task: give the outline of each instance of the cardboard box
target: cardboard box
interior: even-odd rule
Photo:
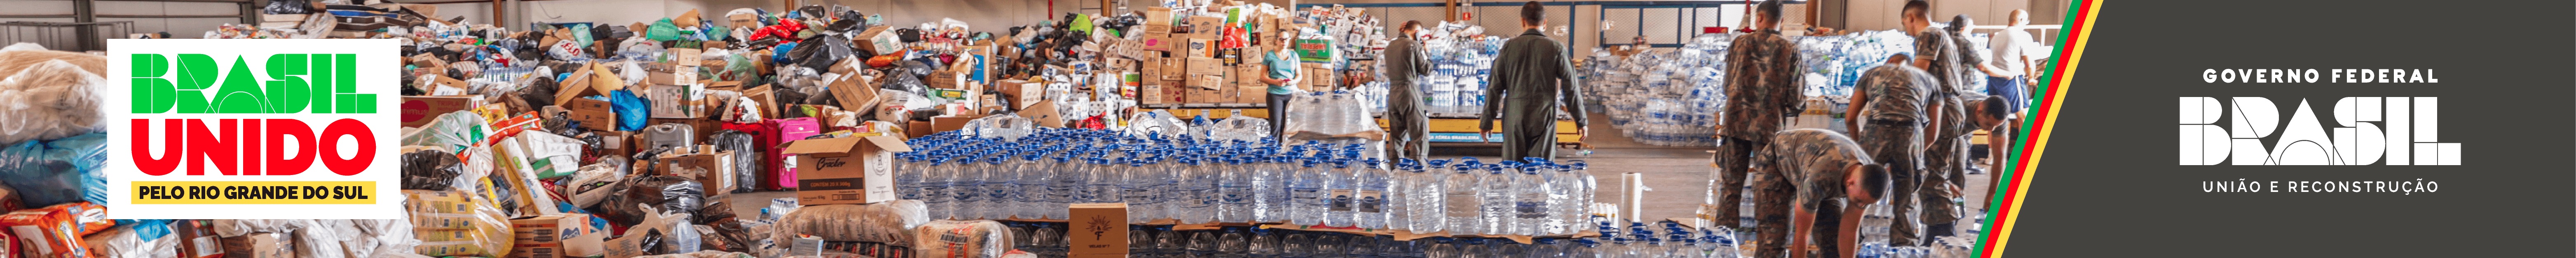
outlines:
[[[930,122],[924,121],[907,121],[906,134],[906,138],[918,138],[934,132]]]
[[[1192,77],[1193,80],[1189,81],[1187,85],[1189,90],[1220,90],[1231,85],[1224,76],[1216,76],[1210,75],[1208,76],[1196,76]]]
[[[1169,25],[1174,23],[1173,10],[1167,7],[1147,7],[1144,12],[1144,17],[1147,24],[1152,25],[1156,24],[1165,25]]]
[[[699,66],[703,64],[702,50],[694,48],[675,48],[667,50],[672,56],[671,62],[681,66]]]
[[[1227,68],[1220,63],[1217,59],[1209,57],[1193,56],[1187,58],[1187,67],[1184,74],[1188,76],[1216,76],[1223,75]]]
[[[293,241],[290,234],[262,232],[222,238],[221,242],[227,258],[294,258]]]
[[[1056,107],[1051,100],[1042,100],[1026,107],[1016,114],[1029,119],[1039,126],[1043,127],[1064,128],[1066,118],[1062,117]]]
[[[1175,45],[1185,44],[1188,40],[1169,37],[1168,34],[1164,35],[1147,34],[1139,43],[1141,49],[1151,51],[1173,51]]]
[[[590,214],[566,213],[557,215],[547,215],[511,220],[514,233],[514,249],[505,257],[528,258],[583,257],[604,254],[603,245],[609,233],[602,228],[592,227]]]
[[[1147,82],[1140,87],[1139,101],[1143,104],[1172,104],[1177,103],[1173,97],[1174,95],[1167,94],[1168,88],[1179,88],[1178,84],[1169,84],[1165,81],[1158,80]]]
[[[1044,98],[1046,90],[1044,84],[1030,82],[1023,80],[1003,80],[991,86],[1012,104],[1015,109],[1024,109],[1036,103]]]
[[[841,78],[832,82],[827,88],[836,100],[847,110],[863,111],[873,109],[878,105],[881,99],[879,89],[870,77],[862,76],[855,74],[846,74]]]
[[[1128,205],[1124,203],[1078,203],[1069,205],[1069,216],[1067,232],[1070,248],[1067,253],[1076,255],[1087,254],[1127,254],[1129,249],[1128,226]]]
[[[950,131],[956,130],[964,128],[965,124],[974,119],[981,118],[985,115],[977,114],[970,114],[968,115],[956,115],[936,116],[931,118],[931,133]]]
[[[896,53],[903,50],[903,46],[898,35],[889,31],[889,26],[876,26],[865,30],[852,37],[853,41],[853,46],[862,50],[868,50],[878,54],[891,53]]]
[[[655,85],[690,85],[696,82],[698,77],[696,66],[672,66],[668,71],[657,70],[649,72],[647,78],[646,82]]]
[[[1217,39],[1223,29],[1225,23],[1223,17],[1207,16],[1192,16],[1186,20],[1191,30],[1188,34],[1188,38],[1192,39],[1211,40]]]
[[[895,197],[891,173],[892,153],[912,151],[898,136],[867,136],[794,141],[783,152],[797,155],[798,197],[800,205],[837,204],[858,204],[873,203],[891,200]]]
[[[434,75],[429,84],[421,85],[422,90],[430,95],[464,95],[471,85],[464,81],[440,75]],[[443,71],[443,69],[439,69],[434,71]]]
[[[405,127],[421,127],[435,121],[437,117],[452,112],[468,110],[485,104],[481,95],[468,95],[466,96],[405,96],[401,105],[402,121],[401,125]]]
[[[1239,86],[1236,97],[1231,103],[1262,104],[1266,104],[1268,96],[1268,89],[1265,84],[1260,86]]]
[[[580,128],[605,131],[614,131],[617,124],[617,117],[611,102],[603,100],[597,100],[585,98],[574,98],[561,103],[561,107],[569,112],[569,117],[574,121],[580,122]]]
[[[728,27],[743,27],[756,28],[760,25],[756,14],[748,13],[743,13],[739,14],[730,14],[727,16],[729,23]]]
[[[698,153],[668,154],[663,159],[663,171],[669,171],[672,175],[691,179],[700,183],[704,186],[706,192],[717,193],[728,193],[733,191],[738,179],[732,176],[735,171],[731,165],[735,162],[732,151],[703,151]],[[684,171],[702,171],[703,172],[682,172]],[[685,170],[681,168],[691,168]]]
[[[181,258],[220,258],[225,256],[221,239],[211,227],[211,220],[177,220],[170,223],[172,231],[178,236],[179,246],[181,250]],[[0,247],[0,254],[9,253],[6,247]],[[0,242],[1,246],[11,242]]]
[[[1183,56],[1192,57],[1215,57],[1218,45],[1218,41],[1207,39],[1187,39],[1181,47],[1186,49],[1178,52]]]

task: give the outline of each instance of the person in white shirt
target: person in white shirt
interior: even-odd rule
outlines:
[[[2029,51],[2040,50],[2030,41],[2033,36],[2020,27],[2028,25],[2028,17],[2026,11],[2017,9],[2010,13],[2009,28],[1990,34],[1988,41],[1993,56],[1985,59],[1994,69],[1988,70],[1987,90],[1989,95],[2005,97],[2013,109],[2019,109],[2028,103],[2026,80],[2037,71],[2031,64],[2042,57],[2031,55]]]

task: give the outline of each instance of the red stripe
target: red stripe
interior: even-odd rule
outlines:
[[[2060,47],[2059,53],[2071,53],[2089,25],[2090,6],[2096,1],[2083,1],[2077,8],[2075,22],[2066,32],[2065,41]],[[2028,173],[2027,169],[2015,169],[2007,188],[1999,188],[2005,195],[2004,201],[2000,202],[1997,209],[1993,209],[1996,213],[1994,218],[2005,219],[2012,218],[2014,201],[2019,199],[2020,191],[2023,177]],[[2030,136],[2042,135],[2047,127],[2050,112],[2057,103],[2053,97],[2059,94],[2062,85],[2051,85],[2044,96],[2042,103],[2032,112],[2034,124]],[[1992,257],[1996,251],[1993,247],[2000,239],[2001,234],[1992,229],[1985,235],[1987,246],[1982,247],[1981,257]],[[2035,146],[2025,146],[2016,163],[2017,168],[2028,167],[2029,157],[2034,154]],[[2052,71],[2051,79],[2062,79],[2069,64],[2061,60]],[[2005,221],[1996,221],[1995,225],[1989,225],[1995,229],[2001,229]],[[2050,82],[2056,84],[2063,82]]]

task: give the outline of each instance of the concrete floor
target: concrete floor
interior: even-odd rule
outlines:
[[[1587,154],[1577,150],[1559,150],[1564,160],[1582,160],[1590,165],[1588,172],[1596,176],[1603,187],[1595,199],[1600,202],[1617,202],[1624,193],[1619,180],[1624,173],[1639,173],[1647,191],[1643,192],[1641,217],[1649,221],[1671,218],[1694,218],[1700,203],[1704,203],[1711,172],[1710,162],[1715,152],[1709,147],[1671,147],[1640,144],[1618,134],[1603,115],[1596,114],[1589,130],[1594,133],[1585,142],[1594,148]],[[1477,157],[1490,161],[1499,159],[1499,148],[1494,146],[1435,146],[1431,154],[1436,158]],[[793,197],[793,192],[753,192],[733,195],[732,205],[741,214],[752,215],[774,198]],[[1968,211],[1982,211],[1987,198],[1989,174],[1968,174]],[[1971,213],[1969,218],[1977,218],[1977,214]]]

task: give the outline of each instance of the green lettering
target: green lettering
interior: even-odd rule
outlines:
[[[277,113],[302,113],[310,99],[309,93],[310,87],[307,82],[302,76],[308,71],[306,66],[307,54],[281,54],[268,56],[266,73],[274,81],[267,81],[267,90],[269,98],[270,111]]]
[[[217,74],[221,72],[209,56],[201,54],[180,54],[177,66],[177,92],[172,95],[177,113],[208,113],[208,106],[206,98],[202,91],[213,85]]]
[[[167,57],[157,54],[131,54],[130,76],[132,81],[131,89],[132,113],[147,114],[168,112],[174,105],[172,98],[176,93],[175,85],[166,77],[170,71],[170,62]]]
[[[330,54],[312,54],[310,66],[312,70],[311,75],[310,99],[312,108],[310,113],[332,113],[333,95],[335,87],[342,84],[338,83],[339,78],[352,78],[352,76],[341,75],[350,69],[337,69],[336,63]]]
[[[350,93],[357,92],[354,72],[355,70],[355,54],[334,54],[335,61],[331,63],[337,67],[333,70],[336,92],[343,93]],[[374,94],[339,94],[339,107],[336,113],[376,113],[375,108],[377,101]]]
[[[266,98],[245,58],[237,57],[235,62],[223,78],[221,88],[217,89],[213,104],[209,112],[214,113],[241,114],[246,113],[267,113],[269,104],[265,103]]]

